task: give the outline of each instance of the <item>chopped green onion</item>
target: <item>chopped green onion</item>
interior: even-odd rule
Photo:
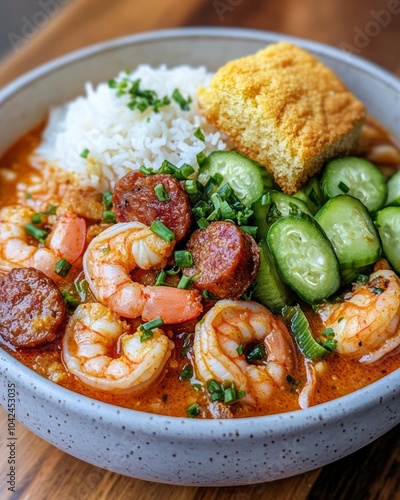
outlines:
[[[157,198],[160,202],[167,201],[171,200],[163,184],[161,183],[159,184],[158,184],[154,187],[154,191]]]
[[[115,223],[116,221],[115,214],[112,212],[114,211],[104,211],[103,214],[103,221],[106,223]]]
[[[194,334],[192,332],[185,337],[182,347],[181,357],[183,358],[187,357],[187,355],[192,346]]]
[[[70,270],[72,266],[72,264],[65,259],[63,258],[56,263],[54,270],[55,273],[63,277],[66,277]]]
[[[189,277],[183,274],[177,286],[178,289],[186,289],[186,290],[190,288],[192,284],[192,279]]]
[[[234,386],[224,390],[224,403],[229,403],[236,400],[236,392]]]
[[[187,411],[188,417],[193,418],[197,417],[200,413],[200,409],[198,405],[195,403],[193,404],[187,408]]]
[[[222,388],[220,384],[214,380],[208,380],[206,384],[207,390],[209,394],[211,402],[212,402],[223,399],[224,393]]]
[[[186,192],[189,194],[195,194],[198,192],[198,188],[197,181],[195,180],[186,180],[184,185],[185,187]]]
[[[184,178],[187,178],[195,172],[195,169],[190,165],[186,163],[184,163],[179,169],[181,173]]]
[[[200,127],[199,127],[195,130],[194,135],[195,137],[200,140],[204,142],[205,142],[205,138],[203,133]]]
[[[207,226],[208,228],[209,222],[203,217],[198,220],[197,221],[198,226],[202,229],[205,229]]]
[[[369,276],[367,275],[363,275],[361,274],[357,276],[356,281],[363,284],[367,283],[369,280]]]
[[[340,317],[338,320],[338,324],[339,323],[344,320],[344,317]]]
[[[181,269],[177,266],[173,266],[172,268],[164,270],[167,275],[169,276],[173,276],[179,274],[180,270]]]
[[[331,328],[328,328],[324,329],[321,333],[321,335],[326,337],[330,337],[335,335],[334,330]]]
[[[192,388],[196,390],[197,391],[201,390],[202,388],[202,384],[196,383],[195,384],[191,384]]]
[[[33,215],[31,221],[32,219],[32,223],[37,225],[42,223],[42,219],[45,214],[44,212],[40,212],[38,213]]]
[[[73,295],[66,291],[61,291],[62,295],[69,309],[75,309],[80,303],[79,299],[73,296]]]
[[[244,346],[240,345],[236,348],[236,350],[239,356],[241,356],[243,353],[243,347]]]
[[[144,330],[140,337],[140,341],[141,343],[146,341],[153,337],[153,332],[150,330]]]
[[[187,100],[184,99],[180,92],[178,88],[175,88],[172,94],[172,99],[176,101],[179,105],[181,109],[182,110],[187,111],[191,110],[189,105],[191,101],[190,95]]]
[[[197,161],[200,167],[202,166],[207,162],[207,158],[205,154],[201,151],[196,156]]]
[[[385,291],[384,289],[380,287],[375,287],[375,286],[371,288],[371,292],[375,294],[380,294],[384,292]]]
[[[216,300],[220,300],[221,299],[217,296],[213,294],[207,290],[203,290],[202,293],[203,298],[208,299]]]
[[[166,272],[163,270],[162,269],[158,275],[157,275],[156,279],[155,286],[162,286],[166,285],[165,280],[166,276]]]
[[[334,352],[336,348],[337,344],[337,340],[336,340],[332,338],[327,340],[321,345],[330,352]]]
[[[108,84],[109,88],[116,88],[117,86],[117,82],[113,79],[112,79],[108,81]]]
[[[221,174],[217,173],[213,176],[210,176],[205,185],[205,191],[207,195],[216,187],[220,186],[223,180],[223,176]]]
[[[241,398],[245,397],[246,393],[245,390],[242,390],[238,391],[236,395],[237,397],[237,399],[241,399]]]
[[[349,187],[344,183],[341,180],[338,185],[338,187],[342,192],[347,193],[349,191]]]
[[[241,229],[249,234],[254,238],[256,238],[258,227],[256,226],[250,226],[244,225],[239,227],[241,228]]]
[[[173,232],[169,229],[159,220],[154,220],[150,226],[150,230],[152,231],[159,236],[159,237],[168,242],[172,242],[175,238],[175,236]]]
[[[193,259],[192,255],[189,251],[185,250],[178,250],[174,252],[174,258],[176,265],[182,268],[185,268],[193,266]]]
[[[89,285],[86,279],[81,279],[83,280],[80,280],[75,283],[75,287],[81,299],[81,300],[85,300],[89,291]]]
[[[251,350],[251,351],[246,354],[246,357],[248,361],[258,361],[264,359],[266,355],[265,346],[264,344],[260,344],[256,346]]]
[[[155,173],[154,169],[146,167],[142,165],[139,170],[140,170],[140,172],[146,175],[151,175]]]
[[[193,368],[191,364],[190,363],[186,363],[188,364],[185,364],[179,376],[179,379],[182,380],[187,380],[193,377]]]
[[[27,194],[26,192],[25,199],[28,200],[32,198],[32,194],[28,192]]]
[[[154,318],[156,319],[147,322],[140,325],[139,328],[142,331],[149,331],[160,326],[164,324],[164,320],[163,322],[162,318]]]
[[[102,253],[105,254],[109,252],[110,250],[110,248],[109,247],[106,247],[102,248]]]
[[[83,159],[87,159],[88,156],[90,152],[90,150],[86,148],[80,153],[80,157],[85,158]]]
[[[103,194],[103,204],[106,210],[107,211],[111,210],[113,205],[112,198],[112,192],[108,191]]]
[[[38,228],[32,224],[27,224],[26,226],[25,224],[25,229],[26,233],[38,241],[42,243],[44,243],[46,239],[48,234],[47,231]]]

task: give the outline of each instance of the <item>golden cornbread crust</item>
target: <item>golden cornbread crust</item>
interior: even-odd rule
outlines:
[[[365,115],[365,109],[362,103],[351,94],[340,79],[328,68],[306,51],[286,42],[280,42],[249,56],[229,62],[216,73],[207,89],[199,89],[200,106],[208,121],[227,134],[240,151],[269,169],[273,174],[278,185],[287,193],[295,193],[312,176],[318,172],[326,160],[349,153],[356,144]]]

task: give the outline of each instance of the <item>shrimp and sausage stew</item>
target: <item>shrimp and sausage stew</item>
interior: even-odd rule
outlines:
[[[87,166],[87,177],[64,168],[61,161],[36,160],[45,133],[43,124],[26,134],[0,159],[0,346],[41,375],[73,391],[120,406],[160,414],[198,418],[229,418],[271,414],[305,408],[348,394],[400,367],[400,149],[393,138],[369,117],[365,121],[363,107],[354,97],[342,98],[341,114],[349,107],[352,117],[339,137],[329,137],[330,144],[315,138],[311,148],[319,159],[302,153],[301,169],[274,165],[265,150],[256,152],[251,142],[264,125],[254,110],[246,124],[246,113],[241,115],[245,130],[234,117],[241,99],[232,99],[239,86],[221,100],[213,97],[235,77],[235,66],[228,66],[229,82],[218,71],[208,89],[199,90],[200,111],[194,98],[176,87],[170,97],[159,97],[154,89],[144,90],[146,81],[125,76],[108,82],[107,91],[117,103],[119,121],[134,114],[148,135],[128,148],[144,148],[153,128],[169,121],[168,113],[177,113],[182,121],[194,110],[200,117],[195,119],[195,161],[172,162],[167,155],[146,163],[146,151],[140,167],[125,162],[125,171],[111,170],[111,155],[100,158],[94,147],[81,148],[79,165]],[[281,59],[281,51],[298,51],[285,43],[261,57]],[[279,151],[277,132],[271,131],[271,155],[289,159]],[[226,97],[236,104],[225,103],[217,113],[214,100],[223,103]],[[293,136],[310,133],[305,122]],[[328,158],[324,152],[334,143],[338,149]],[[171,118],[173,133],[178,135],[178,118]],[[298,153],[301,146],[290,147],[290,130],[285,147]],[[333,88],[337,95],[348,96],[342,87]],[[280,121],[285,122],[286,109],[280,111]],[[326,71],[318,65],[308,73]],[[190,149],[187,139],[179,150]],[[103,161],[104,176],[97,168]],[[298,64],[307,56],[301,51]]]

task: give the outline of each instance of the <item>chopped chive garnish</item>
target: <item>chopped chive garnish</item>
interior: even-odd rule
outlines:
[[[250,226],[244,225],[239,227],[241,228],[241,229],[249,234],[254,238],[256,238],[258,227],[256,226]]]
[[[28,200],[32,198],[32,194],[28,192],[25,196],[25,199]]]
[[[159,274],[158,274],[156,279],[155,286],[160,286],[165,285],[166,272],[163,270],[161,270]]]
[[[140,325],[139,328],[142,331],[149,331],[160,326],[164,324],[164,320],[163,322],[162,318],[154,318],[156,319],[152,320]]]
[[[180,105],[181,110],[187,111],[191,110],[189,105],[191,101],[190,95],[187,100],[183,98],[183,97],[178,88],[175,88],[172,94],[172,99]]]
[[[173,276],[179,274],[180,270],[181,269],[177,266],[173,266],[172,268],[164,270],[167,275],[169,276]]]
[[[72,264],[65,259],[63,258],[58,261],[55,266],[54,271],[57,274],[63,277],[66,277],[70,270],[72,266]]]
[[[85,158],[83,159],[87,159],[88,156],[90,152],[90,150],[86,148],[80,153],[80,157]]]
[[[182,348],[181,357],[183,358],[187,357],[187,355],[192,346],[194,334],[192,332],[185,337]]]
[[[203,290],[202,293],[203,298],[208,299],[216,300],[220,300],[221,299],[217,296],[213,294],[207,290]]]
[[[331,337],[335,335],[334,330],[331,328],[325,328],[321,333],[322,336],[327,337]]]
[[[38,213],[33,215],[31,221],[32,219],[32,223],[37,225],[42,223],[42,219],[45,214],[44,212],[40,212]]]
[[[106,223],[115,223],[116,221],[116,219],[114,213],[111,211],[104,211],[103,214],[103,221]]]
[[[174,258],[176,265],[182,268],[185,268],[193,266],[193,259],[192,255],[189,251],[185,250],[178,250],[174,252]]]
[[[81,279],[83,280],[80,280],[75,283],[75,287],[81,299],[81,300],[85,300],[89,291],[89,285],[86,279]]]
[[[236,392],[234,387],[231,387],[224,390],[224,403],[229,403],[236,400]]]
[[[367,275],[363,275],[361,274],[357,276],[356,280],[357,282],[365,284],[366,283],[369,281],[369,276]]]
[[[177,286],[178,289],[188,289],[191,287],[192,283],[192,279],[189,277],[183,274]]]
[[[243,390],[237,392],[234,383],[230,381],[225,381],[221,384],[214,380],[209,380],[206,384],[207,389],[211,402],[218,401],[222,401],[227,404],[234,402],[241,398],[245,396],[245,391]]]
[[[338,324],[339,323],[344,320],[344,317],[340,317],[338,320]]]
[[[196,194],[198,191],[197,181],[195,180],[186,180],[184,184],[186,192],[189,194]]]
[[[145,90],[140,88],[140,79],[134,80],[130,79],[130,74],[126,73],[126,76],[119,80],[110,80],[108,83],[109,87],[116,90],[116,97],[127,97],[129,100],[127,104],[128,108],[132,110],[137,109],[143,113],[148,107],[153,107],[153,111],[157,113],[161,107],[168,105],[171,101],[167,95],[160,99],[155,91],[151,90]]]
[[[139,170],[140,170],[140,172],[146,175],[150,175],[155,173],[155,171],[153,169],[146,167],[142,165]]]
[[[205,138],[203,133],[200,127],[199,127],[195,130],[194,135],[195,137],[204,142],[205,142]]]
[[[243,347],[244,346],[240,345],[236,348],[236,350],[239,356],[241,356],[243,353]]]
[[[384,289],[380,287],[375,287],[375,286],[371,288],[371,292],[375,294],[380,294],[384,292]]]
[[[61,291],[62,295],[69,309],[74,309],[80,304],[80,300],[76,297],[73,296],[73,295],[66,291]]]
[[[105,208],[106,212],[107,211],[111,210],[113,205],[112,198],[112,194],[110,191],[103,193],[103,204]]]
[[[333,353],[336,348],[337,344],[337,340],[331,338],[327,340],[321,345],[324,347],[324,348]]]
[[[157,198],[160,202],[167,201],[171,200],[170,199],[168,194],[163,184],[161,183],[159,184],[158,184],[154,187],[154,191]]]
[[[349,187],[344,183],[341,180],[338,185],[338,187],[342,192],[347,193],[349,191]]]
[[[214,380],[209,380],[206,385],[209,394],[211,402],[219,400],[223,398],[223,390],[220,384]]]
[[[152,231],[159,236],[159,237],[168,242],[172,242],[175,238],[175,236],[173,232],[169,229],[159,220],[154,220],[150,226],[150,230]]]
[[[260,344],[256,346],[249,352],[246,355],[247,360],[254,361],[258,361],[264,359],[266,354],[265,348],[265,344]]]
[[[208,227],[209,223],[206,218],[203,217],[198,220],[197,221],[198,226],[202,229],[206,229],[204,228]]]
[[[179,376],[179,379],[182,380],[187,380],[193,377],[193,368],[191,364],[190,363],[186,363],[188,364],[185,364]]]
[[[113,79],[112,79],[108,81],[108,84],[109,88],[116,88],[117,86],[117,82]]]
[[[45,230],[38,228],[32,224],[27,224],[26,226],[25,224],[25,229],[26,233],[38,241],[42,243],[44,243],[46,239],[48,234]]]
[[[241,390],[239,391],[238,391],[236,395],[237,396],[237,400],[238,399],[244,398],[246,394],[245,390]]]
[[[57,205],[50,204],[48,209],[46,210],[45,214],[49,215],[53,215],[55,214],[57,209]]]
[[[187,178],[194,173],[195,169],[190,165],[186,163],[184,163],[179,169],[181,173],[184,178]]]
[[[153,337],[153,333],[152,330],[144,330],[140,337],[140,341],[141,343],[144,342],[149,339]]]
[[[195,384],[191,384],[192,388],[196,390],[197,391],[201,390],[202,386],[202,384],[196,383]]]
[[[109,247],[106,247],[102,248],[102,253],[105,254],[109,252],[110,250],[110,248]]]
[[[200,409],[198,405],[195,403],[193,404],[187,408],[187,413],[188,417],[193,418],[197,417],[200,413]]]
[[[207,158],[205,154],[201,151],[196,156],[197,161],[200,167],[202,166],[207,162]]]

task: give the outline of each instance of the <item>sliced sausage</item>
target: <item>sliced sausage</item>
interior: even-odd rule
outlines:
[[[190,277],[201,275],[195,281],[194,286],[199,289],[208,291],[222,299],[228,298],[233,299],[239,299],[254,280],[256,276],[260,260],[259,247],[253,238],[247,233],[232,223],[225,221],[212,222],[207,228],[195,231],[190,238],[186,246],[192,255],[194,263],[192,267],[183,269],[184,274]]]
[[[177,179],[168,174],[162,174],[146,175],[136,171],[132,171],[123,177],[116,183],[113,195],[113,203],[115,215],[118,222],[123,222],[138,221],[149,226],[154,220],[158,219],[167,227],[174,232],[176,241],[180,241],[189,233],[192,223],[192,213],[190,207],[190,201],[188,196]],[[162,184],[169,197],[169,201],[159,201],[155,193],[154,189],[158,184]]]
[[[56,337],[65,320],[67,312],[65,301],[53,281],[40,271],[33,268],[16,268],[6,275],[0,277],[0,335],[8,342],[17,347],[35,347],[53,341]]]

